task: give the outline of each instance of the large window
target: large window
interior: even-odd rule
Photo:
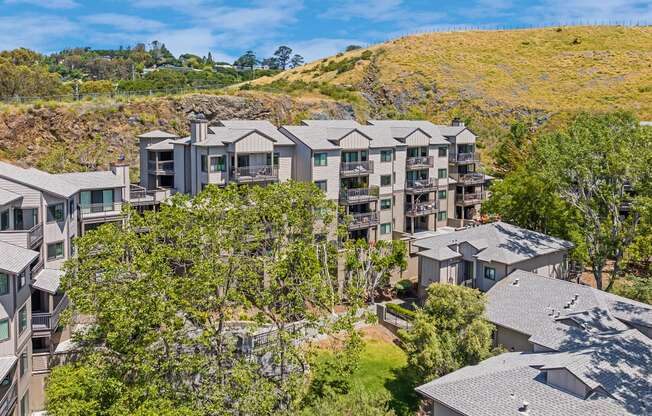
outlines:
[[[47,245],[47,260],[53,260],[60,259],[64,257],[64,244],[61,240],[61,242],[52,243]]]
[[[447,155],[447,148],[443,146],[440,146],[438,149],[438,156],[441,157],[446,157]]]
[[[4,295],[9,293],[9,277],[8,275],[4,273],[0,273],[0,295]]]
[[[380,227],[380,231],[381,235],[385,235],[391,233],[392,229],[392,224],[390,223],[382,223]]]
[[[226,170],[225,156],[221,155],[217,156],[211,157],[210,162],[210,172],[225,172]]]
[[[389,162],[393,161],[393,150],[391,149],[387,150],[381,150],[381,162]]]
[[[443,168],[442,169],[438,169],[438,177],[439,179],[443,179],[448,177],[448,173],[447,169]]]
[[[388,199],[381,199],[380,204],[381,211],[382,210],[388,210],[392,208],[392,199],[390,198],[386,198]]]
[[[29,230],[39,223],[38,218],[38,209],[34,208],[28,209],[14,208],[14,230]]]
[[[438,193],[438,199],[446,199],[447,195],[447,191],[445,190],[439,190]]]
[[[440,211],[437,213],[437,217],[438,221],[443,221],[447,220],[447,212],[445,211]]]
[[[392,176],[390,175],[381,175],[380,179],[381,183],[380,182],[381,186],[391,186],[392,182]]]
[[[327,181],[325,180],[314,181],[315,184],[321,191],[326,192],[327,192]]]
[[[314,156],[314,166],[327,166],[327,153],[315,153]]]
[[[103,189],[105,190],[82,191],[80,194],[80,207],[83,214],[95,213],[112,211],[116,210],[114,206],[114,193],[113,189]]]
[[[23,332],[27,327],[27,308],[28,307],[24,306],[19,310],[18,315],[18,331],[19,335],[23,333]]]
[[[0,230],[5,230],[9,229],[9,210],[6,210],[1,213],[0,214]]]
[[[0,320],[0,342],[8,340],[10,337],[9,324],[9,320],[7,319],[2,319],[4,320]]]
[[[496,280],[496,272],[495,268],[485,266],[484,269],[484,277],[487,279],[492,280]]]
[[[279,164],[279,160],[280,154],[278,153],[274,153],[272,154],[274,155],[268,153],[266,157],[266,164],[269,166],[278,166]],[[273,155],[273,159],[272,158]]]
[[[59,222],[64,220],[64,203],[60,203],[56,204],[47,206],[47,222]]]

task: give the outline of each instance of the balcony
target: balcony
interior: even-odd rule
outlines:
[[[434,201],[426,201],[418,202],[414,204],[407,204],[405,212],[406,216],[411,217],[415,217],[428,215],[436,213],[438,210],[438,201],[432,200]]]
[[[58,303],[54,308],[52,312],[32,312],[32,331],[54,331],[57,329],[61,312],[69,305],[69,300],[67,295],[63,294]]]
[[[482,173],[472,172],[468,173],[454,173],[450,176],[459,183],[465,185],[483,184],[486,180],[486,175]]]
[[[13,384],[5,395],[0,402],[0,416],[7,416],[13,414],[13,410],[15,409],[15,405],[17,401],[17,385]]]
[[[407,169],[410,170],[415,169],[430,168],[434,166],[434,157],[430,156],[424,157],[413,157],[407,158]]]
[[[46,373],[50,371],[50,364],[51,354],[48,352],[40,352],[34,351],[32,355],[32,372],[36,374],[42,373]]]
[[[434,178],[426,178],[428,179],[407,180],[406,185],[406,191],[413,194],[416,193],[422,193],[433,192],[437,191],[438,187],[438,180]]]
[[[486,192],[478,192],[474,193],[456,194],[456,203],[459,205],[474,205],[480,203],[486,199]]]
[[[449,160],[451,163],[466,164],[475,163],[480,161],[479,154],[474,152],[472,153],[449,153]]]
[[[377,212],[371,212],[367,213],[353,213],[348,215],[353,218],[348,225],[348,229],[351,230],[362,229],[377,226],[379,223],[379,216]]]
[[[373,161],[356,161],[354,162],[342,162],[340,168],[340,175],[343,177],[352,177],[366,175],[370,174],[374,172],[374,166]]]
[[[27,248],[33,248],[39,245],[43,240],[43,224],[40,223],[27,230],[6,230],[0,231],[0,241],[1,241]]]
[[[174,174],[174,160],[155,161],[149,160],[148,163],[148,169],[150,173],[157,174]]]
[[[253,182],[259,182],[274,181],[278,180],[278,167],[270,165],[259,165],[257,166],[251,166],[232,168],[231,171],[231,179],[236,182],[240,183]]]
[[[340,194],[340,201],[345,204],[356,204],[365,203],[373,201],[378,200],[379,196],[379,187],[375,186],[364,188],[357,188],[342,190]]]
[[[137,185],[131,184],[129,196],[129,201],[133,206],[154,205],[159,204],[171,196],[173,190],[164,188],[146,189]]]
[[[105,203],[84,204],[78,207],[79,215],[82,220],[114,220],[122,215],[122,202],[109,202]]]

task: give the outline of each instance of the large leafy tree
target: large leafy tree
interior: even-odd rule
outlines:
[[[440,284],[429,285],[427,299],[423,308],[418,308],[410,330],[401,330],[400,335],[408,355],[408,362],[415,369],[420,381],[426,381],[440,377],[465,366],[476,364],[492,354],[492,336],[493,326],[484,318],[485,298],[478,290],[456,285]]]
[[[333,219],[334,207],[313,184],[290,182],[266,187],[209,187],[195,198],[177,195],[159,211],[139,215],[129,210],[123,229],[106,225],[76,240],[78,255],[67,264],[67,273],[63,280],[75,314],[93,317],[93,323],[87,330],[76,332],[74,339],[78,347],[75,361],[55,370],[47,387],[47,408],[51,415],[67,415],[69,408],[80,409],[77,414],[93,415],[146,414],[216,415],[275,414],[294,411],[307,388],[307,364],[305,350],[297,343],[302,333],[294,322],[301,322],[306,331],[330,331],[331,321],[323,316],[333,309],[332,286],[324,280],[319,245],[326,244],[321,237]],[[253,331],[262,323],[271,331],[266,343],[252,355],[240,353],[233,331],[234,321],[247,321],[247,331]],[[343,325],[352,320],[344,319],[336,322],[338,329],[351,329]],[[106,388],[97,385],[96,379],[107,381]],[[70,380],[77,380],[75,389],[70,386]]]
[[[290,47],[283,45],[278,47],[278,49],[274,52],[274,56],[278,63],[279,68],[284,70],[286,69],[291,58],[292,50]]]

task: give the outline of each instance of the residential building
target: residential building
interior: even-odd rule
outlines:
[[[487,318],[498,327],[495,334],[496,343],[512,351],[461,369],[418,387],[417,392],[432,402],[432,415],[462,415],[469,416],[492,415],[644,415],[652,413],[652,374],[650,370],[652,314],[651,306],[620,297],[582,285],[518,270],[494,285],[487,293]]]
[[[541,275],[563,279],[568,275],[568,251],[574,247],[572,243],[500,221],[449,232],[441,232],[437,235],[415,240],[411,244],[417,251],[418,263],[419,294],[423,296],[428,285],[435,283],[448,283],[464,285],[486,291],[506,276],[516,269],[528,270]]]

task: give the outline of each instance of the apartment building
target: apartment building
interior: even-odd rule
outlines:
[[[370,240],[389,239],[450,226],[462,226],[478,216],[480,203],[486,195],[485,188],[490,178],[478,172],[478,160],[475,150],[475,135],[458,120],[451,126],[439,126],[423,121],[395,121],[373,120],[364,126],[353,120],[305,120],[299,125],[288,125],[277,128],[267,121],[233,120],[216,122],[216,126],[209,126],[204,116],[200,114],[191,119],[191,135],[183,139],[158,130],[140,136],[141,186],[147,189],[169,189],[194,195],[208,184],[225,185],[229,183],[262,184],[290,179],[313,182],[324,191],[328,198],[338,202],[345,214],[352,219],[348,226],[351,237]],[[466,196],[461,199],[457,197],[458,192]]]
[[[111,171],[51,174],[35,169],[25,169],[0,161],[0,276],[0,370],[3,382],[0,386],[0,415],[24,415],[43,408],[43,390],[45,379],[50,370],[53,351],[70,335],[59,324],[60,314],[68,304],[68,299],[60,287],[63,263],[74,254],[74,238],[104,223],[122,221],[122,206],[126,201],[142,209],[154,206],[169,196],[169,192],[150,191],[129,184],[129,167],[125,164],[115,164]]]

